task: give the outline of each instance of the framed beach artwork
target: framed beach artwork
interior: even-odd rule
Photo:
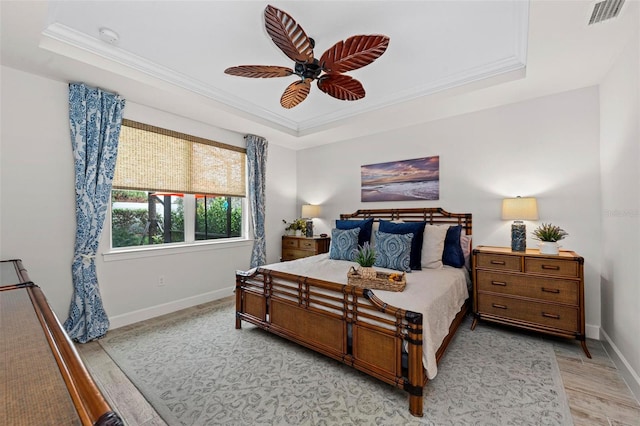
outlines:
[[[429,200],[439,200],[439,156],[432,156],[415,159],[367,165],[361,166],[361,202],[396,201]]]

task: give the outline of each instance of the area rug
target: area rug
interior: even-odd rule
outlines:
[[[207,305],[109,332],[99,343],[169,425],[496,425],[571,425],[572,421],[552,345],[541,338],[481,324],[471,332],[469,318],[462,324],[440,364],[438,375],[425,386],[424,418],[410,416],[406,393],[328,358],[244,323],[241,331],[234,328],[234,308],[231,302],[216,306]]]

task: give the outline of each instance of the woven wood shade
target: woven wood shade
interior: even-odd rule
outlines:
[[[128,120],[123,120],[119,141],[118,154],[113,184],[113,188],[137,190],[144,190],[240,197],[246,197],[246,150],[241,148],[165,129]]]

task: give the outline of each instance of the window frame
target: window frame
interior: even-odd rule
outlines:
[[[201,251],[224,249],[251,245],[254,237],[249,231],[249,204],[246,198],[241,197],[242,209],[242,233],[240,237],[200,240],[195,240],[195,219],[196,213],[195,194],[184,194],[184,205],[185,242],[179,242],[123,247],[112,247],[113,236],[112,221],[112,203],[109,203],[103,231],[107,226],[109,231],[103,233],[108,235],[108,249],[102,253],[105,261],[125,260],[139,258],[178,254]]]

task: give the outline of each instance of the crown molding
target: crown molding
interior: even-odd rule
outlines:
[[[297,122],[272,112],[178,72],[109,44],[62,24],[56,22],[49,25],[42,33],[43,38],[40,43],[40,47],[61,55],[94,65],[96,56],[111,63],[109,69],[114,72],[143,81],[143,76],[147,76],[178,87],[208,98],[245,113],[259,117],[270,123],[289,129],[289,133],[295,134],[299,131]]]

